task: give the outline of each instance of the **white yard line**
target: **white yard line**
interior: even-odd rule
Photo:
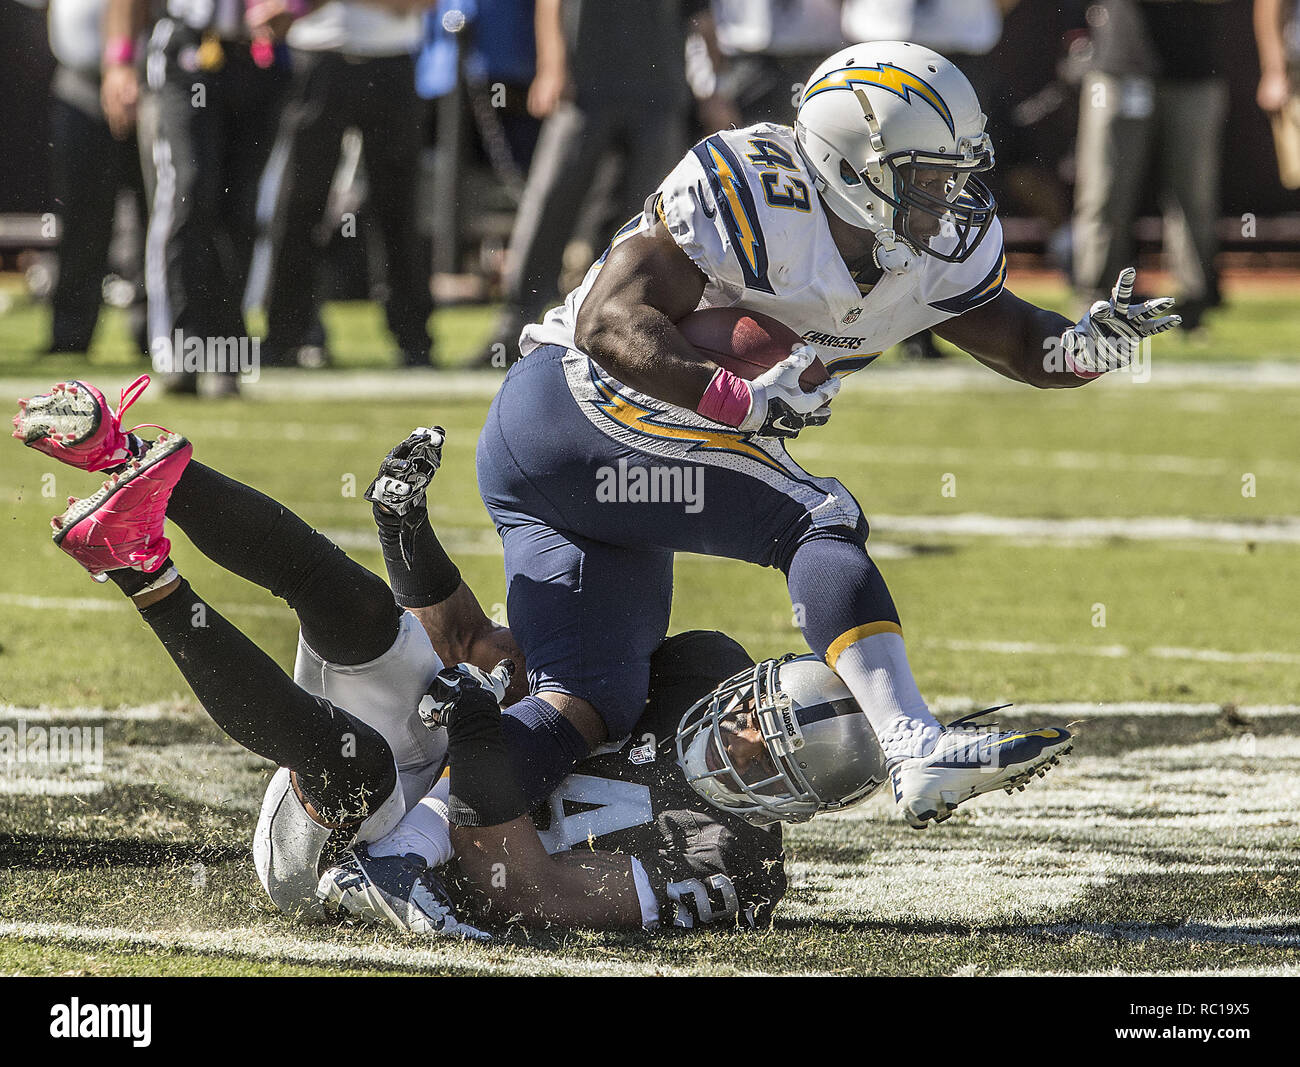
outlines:
[[[1044,469],[1154,473],[1219,478],[1238,478],[1247,471],[1262,477],[1300,480],[1300,464],[1284,461],[1263,459],[1246,464],[1221,458],[1167,454],[1149,454],[1099,450],[1002,449],[994,445],[977,447],[905,445],[869,442],[854,448],[834,447],[812,439],[798,441],[790,450],[799,461],[833,461],[839,464],[882,465],[949,465],[974,464],[983,467],[1009,467],[1036,470]]]
[[[259,381],[245,386],[245,398],[409,401],[484,398],[494,395],[504,375],[503,371],[425,370],[344,370],[316,373],[279,369],[263,370]],[[1115,373],[1089,387],[1116,391],[1205,387],[1259,391],[1300,388],[1300,363],[1267,361],[1248,363],[1185,360],[1173,355],[1164,358],[1158,348],[1149,366],[1150,380],[1141,383],[1124,373]],[[845,392],[967,392],[974,389],[1011,391],[1025,388],[965,359],[955,358],[933,366],[885,364],[845,378]],[[17,397],[48,391],[50,377],[6,379],[6,387]],[[94,383],[110,397],[133,379],[134,375],[96,374]]]
[[[1216,716],[1224,712],[1225,704],[1212,702],[1150,702],[1146,701],[1108,702],[1064,701],[1060,702],[1017,702],[1008,710],[1018,715],[1039,715],[1063,718],[1135,717]],[[1300,704],[1243,704],[1231,707],[1248,720],[1255,719],[1300,716]],[[979,704],[974,698],[958,697],[947,697],[931,702],[936,711],[944,713],[965,711]]]
[[[917,643],[922,646],[938,647],[953,651],[968,651],[1002,655],[1072,655],[1107,658],[1150,657],[1162,659],[1225,663],[1263,663],[1300,664],[1300,654],[1270,650],[1248,651],[1231,651],[1215,649],[1157,646],[1144,649],[1120,645],[1100,645],[1058,644],[1039,642],[964,640],[928,640],[922,637]]]
[[[1092,978],[1124,977],[1129,978],[1147,977],[1163,978],[1287,977],[1300,976],[1300,965],[1271,965],[1259,967],[1244,966],[1201,970],[1175,969],[1163,971],[1139,971],[1117,968],[1099,971],[1032,970],[1016,968],[991,973],[989,977],[1025,977],[1046,978],[1059,977]],[[1155,1025],[1157,1029],[1166,1029],[1173,1025],[1167,1015],[1164,1020],[1158,1020],[1154,1017],[1141,1017],[1150,1019],[1149,1025]],[[970,973],[981,976],[983,972],[977,970]],[[965,972],[953,972],[959,976]]]
[[[0,595],[0,605],[15,607],[31,611],[41,611],[134,613],[135,609],[125,598],[106,594],[101,598],[83,597],[49,597],[5,593]],[[291,618],[292,614],[289,608],[270,605],[224,603],[215,606],[223,615],[274,618]]]
[[[1175,516],[1073,518],[1069,519],[997,516],[979,513],[959,513],[945,516],[868,514],[873,533],[893,537],[904,536],[996,537],[1056,541],[1100,541],[1111,538],[1153,541],[1196,541],[1300,544],[1300,518],[1286,517],[1250,521],[1203,519]]]
[[[159,721],[172,719],[185,720],[203,713],[182,699],[176,702],[162,702],[136,706],[107,707],[79,705],[64,708],[47,705],[32,707],[0,702],[0,722],[24,720],[30,723],[93,721]],[[1062,718],[1207,716],[1222,714],[1225,704],[1212,702],[1151,702],[1141,701],[1097,702],[1079,701],[1039,702],[1014,703],[1011,710],[1016,715],[1041,715]],[[1300,704],[1232,704],[1232,709],[1248,719],[1300,716]],[[943,696],[930,702],[934,710],[941,714],[967,712],[979,703],[975,698],[963,696]]]
[[[1047,935],[1068,936],[1086,935],[1109,940],[1217,943],[1269,947],[1300,947],[1300,918],[1283,916],[1235,921],[1213,922],[1197,921],[1175,926],[1153,923],[1059,923],[1027,928],[1024,932],[1039,936]]]
[[[38,922],[0,922],[0,936],[47,943],[98,946],[138,950],[189,951],[197,954],[296,964],[442,970],[488,969],[497,974],[533,974],[550,970],[592,976],[653,974],[676,975],[695,973],[695,969],[679,968],[656,960],[634,963],[613,959],[596,960],[531,952],[517,959],[503,959],[490,944],[480,945],[447,940],[419,948],[395,947],[296,938],[291,935],[269,934],[258,928],[211,929],[169,933],[140,932],[116,927],[100,927]]]
[[[1144,649],[1121,645],[1090,645],[1016,641],[919,638],[917,646],[994,655],[1025,655],[1076,656],[1113,659],[1144,656],[1162,659],[1219,663],[1250,664],[1255,663],[1300,664],[1300,653],[1271,650],[1232,651],[1219,649],[1157,646]],[[50,597],[0,593],[0,604],[31,611],[131,613],[134,609],[123,599],[106,598]],[[289,608],[270,605],[221,603],[213,606],[224,615],[236,617],[292,619]],[[370,547],[370,535],[331,530],[330,535],[342,548],[355,550]],[[498,553],[486,539],[474,545],[465,544],[453,550],[453,554],[490,556]],[[742,641],[768,641],[776,631],[734,631],[733,636]]]
[[[0,705],[0,721],[7,722],[21,720],[30,724],[41,723],[61,723],[103,720],[153,722],[173,719],[177,720],[192,719],[200,713],[196,708],[174,703],[157,703],[132,707],[128,706],[109,708],[81,705],[63,708],[47,706],[27,707],[5,703]]]
[[[916,637],[909,642],[918,648],[1001,656],[1066,656],[1109,659],[1142,658],[1217,663],[1252,664],[1300,664],[1300,653],[1272,650],[1225,650],[1221,649],[1155,646],[1146,648],[1117,644],[1097,645],[1004,640],[981,640]],[[745,645],[765,644],[775,639],[803,651],[801,640],[793,630],[782,630],[775,627],[765,630],[727,630],[731,636]]]

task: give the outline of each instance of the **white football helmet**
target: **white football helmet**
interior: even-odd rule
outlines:
[[[972,254],[993,221],[997,203],[988,188],[976,175],[993,167],[993,149],[976,94],[965,76],[949,61],[932,50],[911,43],[888,41],[854,45],[830,56],[809,77],[796,113],[795,130],[799,149],[825,202],[843,221],[876,233],[879,264],[887,270],[925,253],[949,262],[960,262]]]
[[[886,779],[885,758],[869,721],[840,678],[816,655],[791,656],[766,661],[733,676],[688,710],[681,721],[676,738],[678,763],[691,786],[713,805],[762,826],[777,821],[804,821],[816,814],[847,807],[869,797]],[[761,732],[765,753],[738,767],[733,755],[736,731],[755,729]]]

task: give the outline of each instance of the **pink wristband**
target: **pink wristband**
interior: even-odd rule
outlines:
[[[103,56],[104,66],[115,65],[129,65],[135,60],[135,43],[130,37],[119,37],[110,40],[106,43]]]
[[[699,402],[697,412],[707,418],[719,423],[734,427],[740,426],[749,413],[752,401],[752,393],[748,383],[730,371],[720,367],[715,373]]]

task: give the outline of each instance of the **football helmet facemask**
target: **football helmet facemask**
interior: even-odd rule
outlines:
[[[994,195],[977,175],[992,168],[995,156],[978,100],[968,80],[951,62],[929,49],[905,42],[872,42],[848,47],[826,59],[808,78],[795,118],[796,142],[826,204],[846,223],[873,231],[878,241],[877,260],[883,268],[922,253],[949,262],[962,262],[974,252],[991,225],[997,209]]]
[[[732,677],[687,711],[676,734],[677,762],[692,787],[714,806],[762,826],[778,821],[804,821],[819,813],[848,807],[870,796],[886,779],[885,758],[868,720],[840,678],[815,655],[767,660]]]

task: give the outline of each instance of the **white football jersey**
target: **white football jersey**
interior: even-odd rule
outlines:
[[[764,123],[743,129],[722,131],[703,140],[687,153],[647,202],[646,210],[618,230],[609,247],[661,221],[708,280],[698,308],[735,306],[769,315],[791,328],[815,349],[830,373],[841,376],[864,368],[889,346],[994,299],[1003,288],[1006,270],[1001,227],[996,218],[974,253],[963,263],[951,263],[923,254],[905,275],[885,274],[866,295],[862,294],[840,255],[790,127]],[[521,333],[520,346],[524,356],[540,345],[555,344],[574,350],[574,325],[580,308],[608,254],[608,249],[566,301]],[[593,373],[622,392],[633,392],[593,367]],[[955,238],[939,236],[935,241],[955,243]]]

